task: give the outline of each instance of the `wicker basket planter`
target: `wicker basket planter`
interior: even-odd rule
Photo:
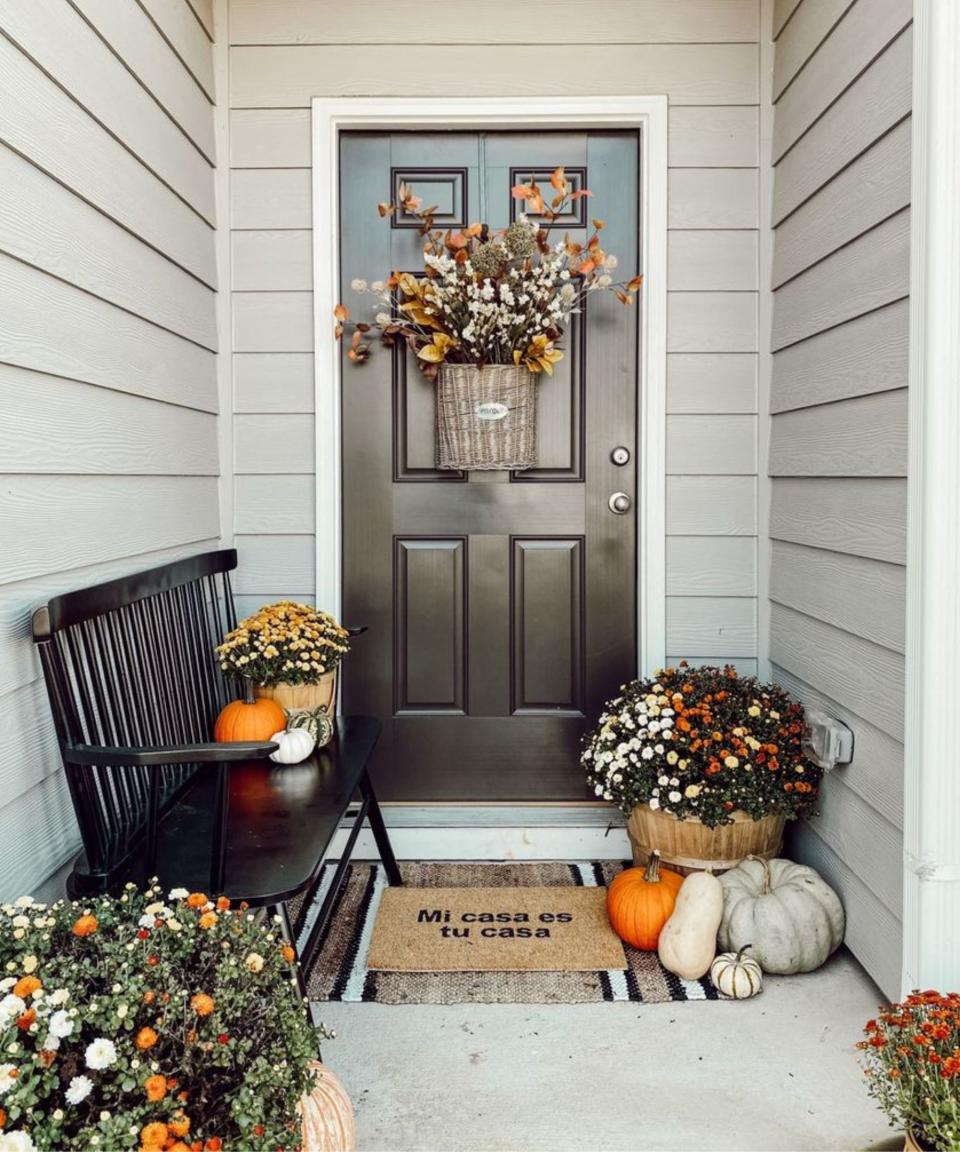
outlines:
[[[731,812],[733,823],[709,828],[696,819],[679,820],[671,814],[653,810],[646,805],[639,805],[631,812],[627,828],[635,864],[645,866],[653,849],[659,850],[664,865],[684,875],[710,867],[715,872],[721,872],[734,867],[749,854],[768,860],[775,857],[781,850],[785,820],[782,815],[771,815],[757,821],[740,811]]]
[[[485,366],[441,364],[436,381],[436,467],[441,470],[513,470],[530,468],[536,465],[536,385],[534,375],[527,369],[510,365],[489,365]]]
[[[323,710],[331,720],[335,720],[337,692],[337,668],[323,675],[316,684],[300,684],[280,683],[269,686],[257,685],[254,690],[256,698],[273,698],[286,712]]]

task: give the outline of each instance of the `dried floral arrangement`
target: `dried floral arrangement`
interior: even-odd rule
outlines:
[[[457,231],[433,228],[436,206],[426,207],[411,185],[399,184],[397,201],[378,205],[381,218],[402,212],[419,220],[424,243],[424,275],[393,271],[387,279],[368,284],[363,278],[351,281],[355,293],[373,293],[378,311],[373,323],[351,321],[349,308],[340,303],[335,310],[337,338],[353,329],[347,355],[354,363],[364,363],[371,351],[366,335],[375,329],[387,346],[405,340],[426,376],[433,378],[441,364],[514,365],[549,375],[564,353],[558,346],[572,315],[582,311],[585,299],[594,292],[612,292],[625,306],[633,303],[643,276],[617,281],[618,258],[604,249],[600,238],[606,222],[594,217],[592,235],[582,244],[568,235],[551,245],[549,230],[524,213],[507,228],[496,232],[479,222]],[[535,180],[514,186],[511,193],[532,214],[551,224],[576,200],[593,195],[586,187],[574,190],[560,166],[552,174],[550,200]]]
[[[324,675],[337,667],[341,659],[349,650],[349,634],[332,616],[309,605],[287,601],[265,606],[239,623],[216,649],[222,671],[227,675],[245,678],[259,685],[272,686],[280,683],[315,684]]]
[[[865,1038],[857,1046],[864,1053],[862,1062],[869,1090],[893,1125],[910,1132],[922,1147],[934,1149],[960,1149],[960,992],[944,994],[931,990],[914,992],[902,1002],[890,1005],[865,1026]]]
[[[581,761],[595,796],[616,802],[627,815],[639,804],[683,818],[695,817],[709,827],[730,822],[733,811],[743,811],[755,820],[774,813],[791,819],[811,809],[816,799],[821,772],[803,753],[804,718],[802,706],[777,684],[761,684],[755,677],[741,678],[732,666],[691,668],[682,662],[679,667],[662,669],[652,678],[624,685],[619,696],[607,703],[596,728],[585,738]]]
[[[142,891],[130,884],[118,898],[96,897],[77,904],[61,901],[47,907],[26,896],[0,910],[0,1147],[21,1152],[37,1149],[125,1149],[218,1152],[222,1149],[296,1149],[302,1142],[296,1103],[314,1084],[308,1064],[317,1057],[317,1035],[292,987],[293,953],[273,923],[259,923],[245,907],[230,908],[229,901],[174,888],[166,897],[156,885]]]

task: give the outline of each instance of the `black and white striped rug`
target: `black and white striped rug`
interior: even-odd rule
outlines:
[[[520,1003],[660,1002],[717,999],[709,980],[685,981],[664,970],[655,953],[640,952],[625,946],[627,968],[589,972],[392,972],[367,969],[366,962],[380,897],[388,882],[379,863],[352,863],[349,869],[326,935],[306,978],[311,1001],[377,1002],[395,1004]],[[517,886],[605,885],[624,866],[618,862],[577,862],[517,863],[401,862],[405,885],[427,888]],[[304,916],[299,939],[304,942],[333,874],[334,864],[327,864],[317,895]]]

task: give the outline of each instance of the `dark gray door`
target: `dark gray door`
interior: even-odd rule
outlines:
[[[445,473],[434,470],[434,386],[420,375],[407,351],[378,348],[362,368],[343,360],[343,429],[344,619],[370,625],[344,666],[344,709],[380,717],[384,730],[373,771],[382,799],[396,801],[548,801],[580,799],[586,796],[577,751],[584,724],[635,670],[637,312],[597,293],[564,339],[565,359],[539,386],[539,467],[522,473]],[[377,202],[394,199],[401,179],[438,208],[437,224],[457,228],[479,219],[504,228],[517,208],[509,189],[534,174],[543,185],[560,163],[571,181],[594,191],[553,227],[584,240],[593,214],[605,218],[604,248],[618,254],[625,279],[638,270],[638,141],[635,133],[407,133],[350,133],[341,139],[342,298],[360,318],[371,299],[350,292],[351,280],[384,278],[390,269],[419,271],[421,244],[414,220],[378,218]],[[629,495],[629,511],[615,515],[608,502],[617,491]],[[630,453],[626,464],[614,462],[617,447]]]

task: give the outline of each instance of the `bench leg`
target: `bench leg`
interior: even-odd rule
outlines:
[[[403,882],[368,772],[364,771],[360,781],[361,793],[369,805],[367,814],[377,847],[389,881],[391,886],[402,886]]]
[[[296,955],[293,964],[294,973],[299,996],[303,1000],[307,1000],[307,991],[303,968],[296,945],[296,941],[285,904],[279,903],[273,910],[280,919],[280,932],[285,943],[292,947]]]

